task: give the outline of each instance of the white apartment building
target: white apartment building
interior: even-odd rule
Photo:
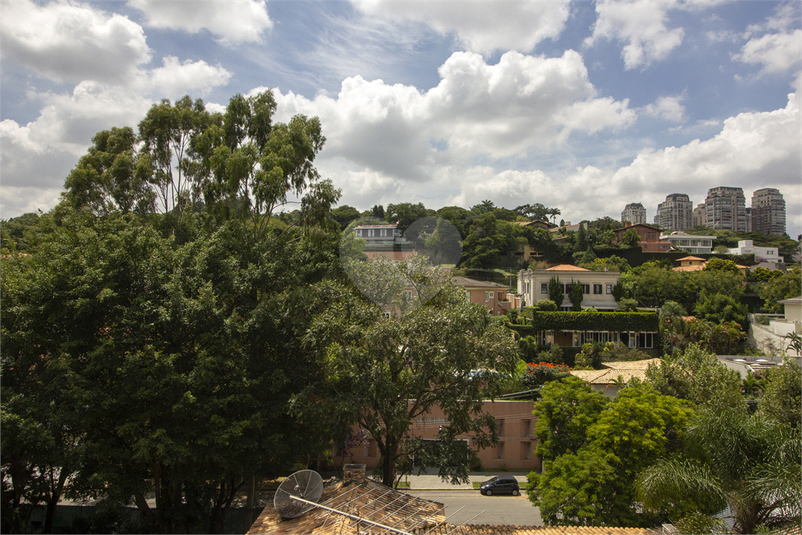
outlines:
[[[693,204],[690,200],[688,194],[678,193],[667,194],[666,200],[658,205],[654,221],[655,225],[666,230],[682,230],[693,227]]]
[[[763,234],[772,235],[784,235],[786,232],[786,204],[782,194],[776,188],[765,188],[754,191],[751,202],[752,230]]]
[[[631,203],[626,205],[625,209],[621,212],[621,222],[624,223],[629,222],[633,224],[646,224],[647,213],[645,207],[640,203]]]

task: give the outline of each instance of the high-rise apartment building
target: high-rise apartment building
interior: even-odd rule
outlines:
[[[724,229],[736,232],[747,232],[747,219],[743,189],[734,187],[720,186],[709,189],[705,204],[705,226],[715,229]]]
[[[665,202],[658,204],[657,211],[654,221],[655,225],[667,230],[684,230],[693,226],[693,205],[687,194],[678,193],[674,193],[667,196]]]
[[[700,202],[693,210],[692,221],[694,227],[702,227],[706,225],[706,217],[705,204]]]
[[[640,203],[631,203],[626,205],[625,209],[621,214],[621,223],[629,222],[633,224],[639,224],[637,223],[645,224],[647,215],[644,206]]]
[[[752,231],[770,235],[784,235],[786,232],[786,205],[782,194],[776,188],[765,188],[754,191],[751,202]]]

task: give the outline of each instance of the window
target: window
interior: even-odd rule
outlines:
[[[608,295],[612,295],[613,293],[613,284],[606,284],[606,294]]]
[[[489,291],[485,291],[485,301],[489,301],[493,299],[494,293],[495,292]]]
[[[381,237],[386,237],[387,233],[386,235],[387,230],[385,229],[381,229],[381,234],[380,232]]]
[[[391,312],[387,311],[383,312],[383,314],[386,319],[390,319],[391,317]]]
[[[546,283],[541,283],[541,288],[540,293],[543,294],[548,294],[548,284]]]
[[[504,297],[504,292],[500,292],[502,291],[498,292],[498,300],[504,300],[505,296]]]
[[[356,235],[360,237],[362,236],[362,231],[363,233],[362,229],[357,229],[356,231]]]
[[[529,460],[531,457],[531,451],[532,447],[529,442],[521,442],[521,459]]]
[[[588,294],[590,294],[590,285],[588,284],[583,284],[583,293],[587,295]]]
[[[498,459],[504,459],[504,442],[499,442],[498,447]]]
[[[594,288],[593,293],[597,295],[602,294],[602,284],[594,284],[593,287]]]
[[[531,432],[531,420],[526,420],[523,422],[524,424],[523,436],[529,436]]]
[[[654,333],[648,332],[644,333],[643,332],[638,334],[638,348],[653,348],[654,338]]]
[[[368,232],[368,237],[373,237],[374,235],[374,229],[369,229]]]
[[[504,428],[505,420],[500,418],[497,422],[498,426],[498,436],[504,436]]]

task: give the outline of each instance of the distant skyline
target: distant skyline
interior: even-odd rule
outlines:
[[[742,187],[747,201],[756,189],[779,188],[787,203],[787,232],[793,239],[802,232],[802,126],[797,95],[802,84],[802,8],[797,1],[658,0],[631,3],[622,0],[576,1],[276,1],[244,0],[212,1],[112,0],[93,2],[1,1],[2,67],[0,121],[0,218],[54,207],[68,172],[87,149],[95,132],[115,126],[136,126],[150,106],[161,99],[202,98],[210,110],[222,111],[232,95],[272,88],[279,103],[276,120],[285,121],[297,113],[320,116],[327,143],[316,161],[319,172],[344,191],[340,202],[365,210],[378,203],[421,202],[431,209],[449,205],[469,207],[486,199],[509,208],[533,202],[560,209],[566,222],[607,216],[617,219],[628,203],[642,202],[649,222],[668,193],[687,193],[694,205],[704,202],[708,189],[719,186]]]

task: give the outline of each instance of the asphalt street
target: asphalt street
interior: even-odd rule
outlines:
[[[436,501],[444,504],[446,508],[447,523],[452,524],[494,524],[517,525],[542,525],[539,510],[524,496],[482,496],[478,491],[474,492],[461,490],[456,491],[438,490],[411,492],[410,494],[426,499]]]

